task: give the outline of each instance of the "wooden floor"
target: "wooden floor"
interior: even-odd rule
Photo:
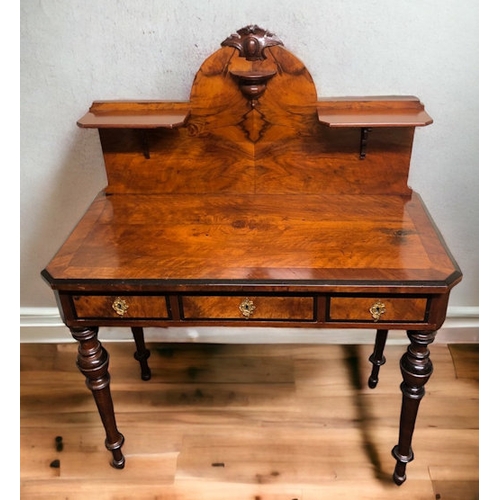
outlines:
[[[386,348],[387,363],[382,367],[380,384],[374,391],[366,387],[371,346],[150,344],[153,378],[147,382],[141,381],[132,343],[106,343],[110,356],[111,385],[119,429],[127,437],[123,449],[127,459],[125,470],[115,470],[108,465],[110,454],[104,447],[104,435],[92,397],[75,365],[76,344],[21,344],[21,485],[21,499],[245,500],[376,500],[380,499],[473,500],[479,498],[478,445],[478,345],[431,345],[434,372],[421,405],[413,445],[416,460],[408,465],[408,481],[398,488],[391,480],[394,463],[390,452],[397,439],[401,393],[398,361],[406,347],[392,344]],[[56,450],[56,436],[61,438],[62,451]]]

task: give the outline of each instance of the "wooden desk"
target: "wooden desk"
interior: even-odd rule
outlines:
[[[369,387],[376,387],[388,329],[406,329],[411,344],[401,360],[403,397],[399,441],[392,451],[396,461],[394,480],[399,485],[405,480],[406,464],[413,459],[411,443],[418,407],[432,370],[428,347],[445,319],[449,293],[462,276],[419,197],[407,184],[414,130],[433,121],[415,97],[350,98],[318,100],[312,78],[301,62],[286,50],[275,36],[253,25],[224,40],[223,46],[205,61],[196,76],[189,102],[96,102],[78,124],[84,128],[98,128],[109,182],[42,274],[54,290],[64,321],[79,344],[78,364],[94,396],[106,433],[106,445],[112,454],[114,467],[123,468],[125,461],[121,448],[124,439],[117,428],[109,385],[108,356],[97,337],[99,326],[120,326],[132,328],[144,381],[150,378],[143,327],[194,325],[275,327],[370,328],[376,332]]]

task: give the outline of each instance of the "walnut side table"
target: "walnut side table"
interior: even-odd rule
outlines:
[[[418,99],[410,96],[318,99],[310,73],[276,36],[256,26],[246,26],[230,37],[204,62],[195,77],[189,101],[96,101],[78,125],[99,131],[108,182],[42,274],[55,293],[62,318],[79,344],[77,363],[93,395],[102,420],[114,468],[124,468],[123,437],[117,428],[110,389],[107,352],[98,339],[99,326],[131,327],[144,380],[151,378],[143,328],[196,325],[261,327],[362,328],[376,331],[369,386],[375,388],[389,329],[407,330],[410,345],[401,360],[402,400],[399,440],[392,452],[396,462],[394,480],[398,485],[406,480],[406,464],[413,459],[411,443],[419,405],[432,370],[428,347],[445,319],[450,290],[461,280],[461,273],[420,198],[407,184],[415,128],[433,122]]]

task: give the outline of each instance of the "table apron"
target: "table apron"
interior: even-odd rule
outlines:
[[[193,292],[181,293],[115,293],[94,292],[56,293],[62,317],[68,327],[89,326],[142,326],[146,327],[191,326],[229,326],[337,328],[432,329],[438,329],[444,320],[448,296],[444,294],[394,294],[290,293],[282,294],[253,292],[249,294]]]

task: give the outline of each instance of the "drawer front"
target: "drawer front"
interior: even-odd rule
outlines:
[[[381,322],[424,322],[426,319],[427,299],[419,297],[417,298],[388,298],[366,297],[331,297],[329,305],[329,321],[350,321],[376,323]]]
[[[80,295],[73,297],[73,301],[74,309],[78,318],[114,318],[127,318],[131,319],[148,318],[169,318],[169,315],[165,296],[106,296]]]
[[[314,297],[308,297],[241,296],[186,296],[181,297],[183,319],[190,320],[213,319],[246,320],[314,321]]]

